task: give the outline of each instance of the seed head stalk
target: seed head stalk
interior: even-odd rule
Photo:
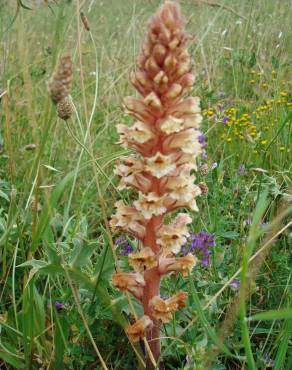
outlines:
[[[139,241],[139,249],[128,255],[129,263],[134,271],[130,272],[115,271],[112,279],[114,286],[127,294],[131,293],[143,305],[144,315],[125,330],[133,342],[147,338],[152,353],[156,362],[160,355],[160,325],[170,321],[175,311],[186,306],[187,293],[181,291],[166,299],[160,297],[160,283],[163,276],[172,273],[187,275],[196,263],[195,257],[191,254],[181,257],[176,256],[189,235],[187,225],[191,223],[191,217],[186,213],[177,213],[170,223],[166,224],[165,216],[184,207],[197,211],[195,198],[202,193],[201,189],[195,182],[196,159],[202,151],[199,128],[201,118],[198,97],[186,97],[191,92],[195,77],[191,72],[190,56],[187,50],[188,36],[184,30],[184,21],[178,5],[171,1],[166,1],[158,10],[150,21],[146,38],[137,61],[137,70],[131,74],[131,82],[142,97],[127,97],[124,102],[126,112],[137,120],[132,126],[118,125],[117,129],[120,135],[120,142],[123,147],[136,150],[136,154],[123,158],[114,171],[120,178],[119,189],[131,188],[137,190],[138,196],[132,205],[126,205],[121,200],[116,203],[117,213],[111,218],[111,226],[114,231],[127,233]],[[147,361],[147,369],[155,369],[149,355]]]

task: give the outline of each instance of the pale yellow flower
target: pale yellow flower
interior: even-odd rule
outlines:
[[[185,244],[189,235],[188,229],[187,228],[187,224],[190,224],[192,220],[190,216],[184,213],[180,213],[171,224],[161,226],[158,232],[158,237],[157,242],[162,248],[162,255],[167,256],[170,254],[177,254],[181,250],[181,246]]]
[[[161,215],[165,213],[167,209],[164,205],[164,197],[159,197],[156,193],[152,192],[146,195],[140,192],[139,195],[139,199],[133,203],[138,211],[141,211],[141,216],[145,217],[148,221],[151,217],[155,215],[156,216]]]
[[[197,97],[190,97],[172,106],[168,109],[168,114],[172,115],[178,118],[185,118],[192,115],[200,113],[201,109],[200,108],[200,99]]]
[[[138,212],[136,208],[130,206],[126,206],[122,201],[118,201],[115,205],[117,209],[116,215],[113,215],[110,224],[113,229],[117,231],[121,230],[129,232],[140,239],[142,239],[144,235],[145,231],[144,223],[145,221],[143,216]]]
[[[185,127],[183,126],[185,121],[182,119],[177,118],[172,116],[170,116],[165,120],[164,120],[160,126],[161,131],[162,131],[168,135],[172,133],[175,133],[180,131]]]
[[[137,253],[132,253],[128,255],[129,264],[133,267],[135,271],[140,272],[153,268],[157,266],[157,260],[155,255],[151,249],[152,248],[146,247]]]
[[[141,100],[137,98],[130,96],[129,96],[124,99],[124,103],[126,108],[126,112],[133,116],[134,117],[139,121],[147,122],[147,123],[151,124],[155,122],[155,117],[152,113],[149,107]]]
[[[120,159],[124,161],[115,167],[114,173],[120,177],[127,177],[134,174],[143,172],[144,170],[144,162],[139,159],[133,156],[129,156],[129,157],[122,158]]]
[[[153,92],[149,93],[144,99],[144,103],[148,106],[152,108],[159,109],[162,107],[161,101],[160,100],[157,95]]]
[[[201,114],[195,114],[194,116],[186,118],[184,121],[184,127],[185,129],[190,128],[194,128],[198,129],[200,126],[201,121],[202,123],[202,118]]]
[[[193,176],[188,176],[188,178],[184,172],[179,176],[174,178],[170,178],[167,184],[167,188],[168,188],[170,192],[169,195],[172,199],[183,202],[187,202],[197,196],[201,194],[201,190],[198,186],[194,184],[195,177]]]
[[[152,139],[153,139],[154,135],[153,133],[145,123],[138,121],[133,125],[129,127],[125,125],[121,124],[117,124],[117,130],[120,135],[120,140],[121,144],[125,147],[129,147],[131,143],[138,144],[143,144],[147,142]]]
[[[164,140],[162,148],[165,153],[171,152],[175,149],[180,150],[184,153],[189,154],[194,154],[199,155],[202,151],[201,144],[199,143],[198,138],[200,134],[196,129],[190,128],[185,130],[184,130],[169,136]]]
[[[152,157],[146,158],[145,163],[146,161],[145,169],[151,173],[154,177],[160,178],[168,174],[176,168],[172,155],[164,155],[159,152],[158,152]]]
[[[151,180],[144,174],[145,168],[144,162],[139,159],[130,156],[123,161],[125,162],[120,164],[115,168],[114,173],[120,177],[120,182],[117,189],[121,190],[130,187],[132,187],[144,192],[147,192],[151,188],[152,184]]]

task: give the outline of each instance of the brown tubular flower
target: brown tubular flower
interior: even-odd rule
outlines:
[[[132,342],[137,342],[145,337],[145,333],[147,329],[152,328],[153,324],[152,320],[146,315],[144,315],[132,325],[127,326],[125,329],[129,337]]]
[[[135,271],[140,272],[156,267],[158,263],[155,255],[153,251],[148,247],[144,247],[140,252],[136,253],[132,253],[128,255],[129,264],[133,267]]]
[[[178,258],[161,258],[159,262],[159,271],[161,275],[164,275],[172,272],[175,273],[180,273],[184,276],[186,276],[190,271],[191,273],[192,268],[196,265],[197,261],[196,257],[190,253],[186,255],[186,256]]]
[[[62,99],[66,98],[70,93],[72,82],[72,61],[70,55],[63,55],[60,59],[48,83],[48,89],[52,100],[55,104],[59,103]]]
[[[185,244],[187,239],[186,239],[189,235],[187,227],[187,224],[191,223],[191,218],[186,214],[180,213],[171,224],[167,225],[163,225],[159,230],[157,242],[161,246],[162,250],[162,255],[167,256],[173,254],[179,253],[181,246]]]
[[[129,256],[130,265],[144,276],[145,286],[138,289],[145,314],[153,321],[153,327],[147,331],[147,338],[155,360],[160,355],[160,329],[161,321],[166,322],[169,318],[169,313],[183,306],[185,301],[181,294],[164,301],[159,298],[160,282],[162,275],[172,272],[186,274],[196,263],[195,257],[191,255],[180,258],[173,257],[185,242],[188,235],[187,225],[192,221],[189,216],[181,213],[169,224],[164,223],[165,215],[181,207],[197,210],[195,198],[201,194],[201,188],[194,184],[195,178],[190,172],[197,169],[196,160],[201,151],[198,129],[201,121],[199,97],[186,97],[191,92],[195,79],[191,71],[190,56],[187,50],[188,36],[184,30],[184,21],[177,3],[172,1],[166,1],[158,10],[150,21],[146,38],[137,61],[137,70],[131,74],[131,82],[140,94],[140,97],[126,97],[124,101],[126,112],[134,118],[135,122],[131,126],[117,125],[122,146],[135,150],[137,153],[122,159],[115,172],[120,178],[119,189],[132,188],[138,191],[137,199],[129,207],[120,201],[116,203],[117,211],[111,221],[112,228],[116,231],[129,233],[140,240],[145,247],[139,252]],[[153,369],[151,362],[147,358],[147,369]]]
[[[172,314],[180,308],[182,308],[186,306],[187,293],[182,291],[180,291],[172,297],[166,300],[164,300],[157,296],[153,297],[150,302],[150,306],[153,312],[153,316],[157,319],[164,323],[166,323],[170,321],[172,317]]]
[[[143,293],[143,289],[145,285],[145,281],[143,277],[144,276],[137,272],[133,273],[117,272],[112,275],[112,279],[113,285],[117,288],[122,291],[127,291],[133,294],[137,299],[141,299]]]

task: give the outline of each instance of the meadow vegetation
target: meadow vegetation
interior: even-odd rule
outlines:
[[[0,308],[0,369],[129,369],[144,368],[145,345],[131,344],[124,330],[125,324],[133,322],[133,308],[140,318],[142,311],[136,299],[129,300],[112,286],[111,277],[115,269],[107,223],[114,211],[114,204],[119,199],[129,201],[135,197],[131,191],[122,194],[117,188],[118,180],[112,171],[118,160],[131,152],[118,145],[117,124],[133,122],[123,111],[123,98],[134,93],[128,77],[135,68],[135,63],[149,18],[161,3],[157,0],[99,0],[61,1],[25,2],[0,0]],[[192,36],[189,45],[196,81],[191,95],[200,97],[203,119],[201,126],[204,153],[198,161],[197,181],[202,184],[204,195],[197,199],[199,212],[192,212],[191,236],[182,249],[182,254],[189,252],[198,257],[198,263],[188,276],[171,275],[163,280],[162,295],[166,297],[181,289],[188,292],[188,305],[160,328],[162,349],[159,362],[167,369],[292,369],[291,215],[292,193],[292,4],[290,0],[224,0],[216,1],[185,0],[179,1],[186,18],[187,30]],[[73,84],[71,94],[74,105],[72,117],[65,122],[59,118],[48,94],[47,83],[59,58],[62,54],[71,54],[73,62]],[[137,247],[136,241],[123,234],[112,234],[121,266],[128,269],[127,254]],[[91,31],[85,29],[80,18],[80,9],[86,15]]]

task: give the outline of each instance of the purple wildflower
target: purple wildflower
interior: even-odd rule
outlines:
[[[234,279],[230,284],[231,289],[237,291],[239,289],[240,285],[240,281],[238,279]]]
[[[238,168],[238,174],[240,175],[245,173],[246,172],[246,168],[244,164],[240,164]]]
[[[198,140],[201,145],[202,143],[202,146],[206,144],[206,140],[205,135],[201,133],[198,137]]]
[[[64,304],[59,301],[54,301],[54,305],[57,310],[57,311],[61,311],[64,307]]]
[[[118,256],[126,256],[131,253],[133,252],[133,248],[129,243],[125,236],[121,236],[115,240],[115,245],[119,246],[120,248],[120,252],[119,250]]]
[[[188,250],[187,251],[185,247],[184,246],[183,253],[187,254],[189,252],[193,253],[200,256],[201,258],[201,262],[202,266],[206,267],[210,265],[210,260],[211,250],[208,248],[216,246],[215,245],[215,240],[214,235],[208,233],[204,231],[200,231],[199,233],[195,234],[191,234],[191,244]]]
[[[226,116],[222,118],[221,121],[224,125],[225,124],[228,122],[229,118],[229,116]]]
[[[271,359],[268,353],[266,351],[263,355],[263,360],[267,367],[272,368],[275,366],[275,361]]]
[[[243,223],[244,223],[244,227],[245,226],[251,225],[252,221],[251,218],[246,218],[248,219],[245,219]]]
[[[203,160],[207,160],[208,156],[206,151],[204,149],[201,154],[201,159]]]
[[[119,245],[124,243],[127,242],[127,238],[126,240],[125,236],[121,236],[115,240],[114,243],[116,246],[120,246]]]

